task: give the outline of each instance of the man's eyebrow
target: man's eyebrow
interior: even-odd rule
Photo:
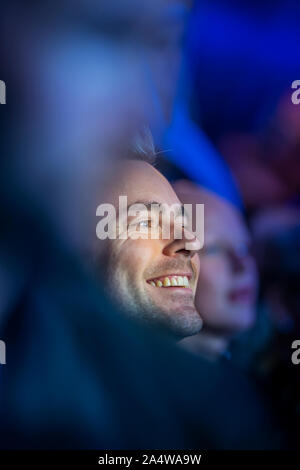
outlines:
[[[128,205],[127,208],[128,210],[131,206],[140,204],[145,206],[148,210],[150,210],[152,205],[159,206],[160,206],[163,204],[156,201],[135,201],[135,202]]]

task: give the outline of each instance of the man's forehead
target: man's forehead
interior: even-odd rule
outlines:
[[[146,162],[140,161],[129,161],[122,164],[120,170],[116,176],[112,185],[112,189],[115,199],[122,195],[126,196],[129,205],[139,202],[147,203],[155,202],[159,204],[173,204],[180,203],[173,189],[167,180],[151,165]]]
[[[136,201],[132,204],[128,204],[127,206],[127,210],[128,210],[133,207],[142,211],[144,210],[148,212],[149,211],[159,212],[169,214],[169,213],[173,213],[175,215],[182,215],[184,212],[184,206],[179,202],[175,202],[172,204],[168,204],[164,202],[160,202],[152,200],[150,201],[144,201],[146,200],[140,201],[141,200],[137,201]]]

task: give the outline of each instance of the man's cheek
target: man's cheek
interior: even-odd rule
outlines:
[[[122,259],[122,264],[126,270],[135,272],[143,269],[144,264],[147,264],[147,260],[149,257],[148,251],[144,249],[141,243],[137,240],[133,242],[133,241],[128,240],[128,243],[124,244],[122,248],[122,253],[120,253],[120,259]]]

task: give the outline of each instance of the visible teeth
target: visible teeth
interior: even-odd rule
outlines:
[[[175,287],[179,286],[184,287],[188,287],[190,286],[188,277],[186,276],[169,276],[171,277],[166,277],[162,280],[157,280],[151,281],[149,282],[151,286],[156,287]]]

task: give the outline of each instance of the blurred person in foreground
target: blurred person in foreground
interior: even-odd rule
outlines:
[[[99,241],[95,249],[96,254],[100,244],[100,254],[96,258],[97,267],[106,267],[105,280],[111,296],[140,321],[152,325],[159,326],[178,339],[195,334],[201,329],[202,321],[195,307],[194,301],[199,271],[198,251],[201,243],[188,229],[184,224],[184,209],[168,181],[146,159],[150,161],[156,156],[151,135],[148,131],[143,138],[143,146],[136,145],[136,157],[123,162],[112,180],[108,182],[106,203],[112,204],[118,213],[115,220],[115,213],[99,222],[99,228],[105,236],[104,227],[115,222],[119,228],[113,238]],[[121,224],[124,216],[121,212],[120,196],[126,196],[127,205],[126,212],[126,224],[123,228]],[[101,249],[101,244],[105,243],[106,250]]]
[[[153,86],[147,76],[146,58],[151,52],[154,56],[157,43],[162,39],[159,29],[164,19],[164,10],[162,1],[146,2],[142,7],[137,0],[126,0],[107,2],[72,0],[62,2],[26,2],[22,0],[4,1],[1,13],[1,43],[10,46],[2,48],[0,59],[8,94],[7,104],[1,112],[10,112],[14,120],[14,128],[10,128],[10,120],[4,117],[3,122],[6,141],[17,158],[18,170],[14,175],[8,175],[28,199],[44,210],[58,234],[68,243],[70,250],[84,253],[94,233],[94,214],[100,186],[107,176],[113,172],[128,143],[134,136],[142,122],[152,120],[154,115],[152,103]],[[12,30],[17,31],[12,41],[11,34]]]
[[[233,204],[213,193],[197,185],[186,180],[180,180],[174,183],[174,188],[182,203],[194,205],[198,203],[204,204],[204,247],[200,252],[200,271],[195,300],[196,307],[203,320],[203,328],[199,334],[183,341],[183,345],[190,350],[198,354],[202,354],[212,359],[216,359],[222,356],[228,356],[231,340],[238,334],[247,330],[256,322],[257,271],[254,259],[250,252],[251,238],[242,214]]]

